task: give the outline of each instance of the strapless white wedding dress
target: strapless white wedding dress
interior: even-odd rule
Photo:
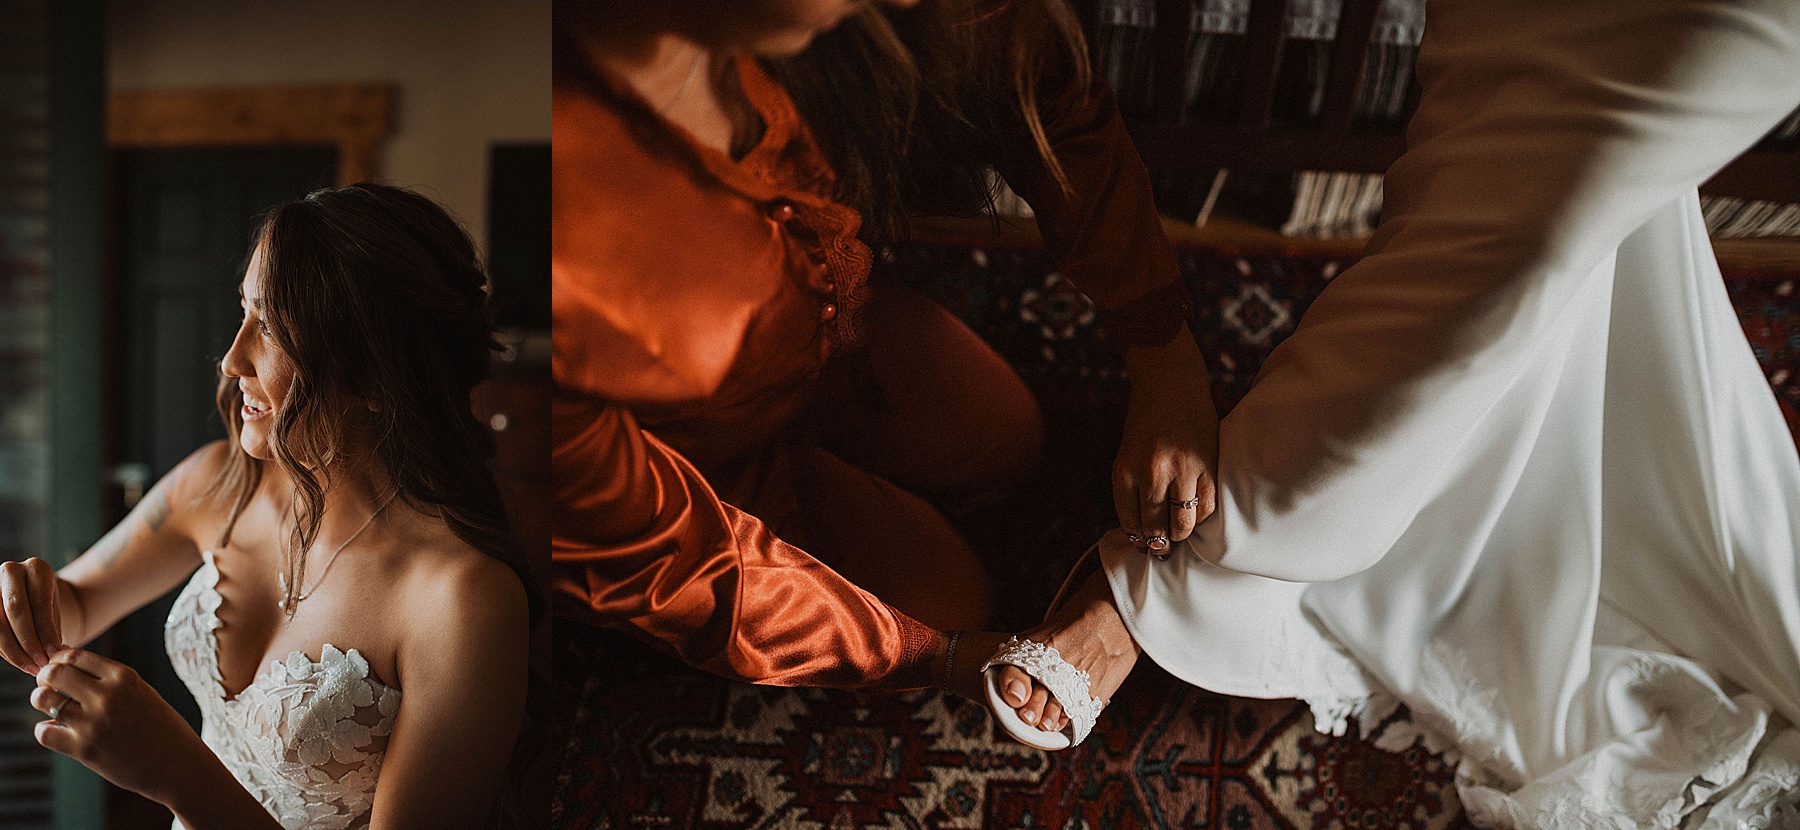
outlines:
[[[202,738],[233,774],[285,828],[327,830],[367,827],[387,742],[400,706],[401,692],[372,677],[368,663],[355,648],[344,651],[326,643],[316,661],[297,651],[269,664],[238,696],[227,697],[218,665],[216,637],[219,575],[211,552],[204,553],[204,562],[175,602],[165,628],[165,644],[175,669],[198,702],[203,714]]]
[[[1461,802],[1477,826],[1516,828],[1800,828],[1800,458],[1725,292],[1694,190],[1800,104],[1800,3],[1793,0],[1431,0],[1417,67],[1423,92],[1404,155],[1387,173],[1383,219],[1362,260],[1334,278],[1221,426],[1218,511],[1165,562],[1145,558],[1115,534],[1100,546],[1116,601],[1146,655],[1181,679],[1230,695],[1307,698],[1321,729],[1342,729],[1350,713],[1368,730],[1404,703],[1412,722],[1374,737],[1455,752]]]

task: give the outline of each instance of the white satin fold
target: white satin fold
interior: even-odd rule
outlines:
[[[1309,699],[1323,729],[1342,724],[1342,714],[1403,702],[1435,748],[1457,747],[1463,804],[1479,825],[1503,827],[1735,826],[1749,815],[1772,821],[1800,801],[1800,478],[1793,440],[1739,326],[1710,250],[1694,189],[1800,104],[1800,2],[1661,0],[1542,2],[1448,0],[1431,4],[1419,66],[1424,92],[1405,156],[1388,172],[1386,215],[1363,260],[1333,280],[1221,427],[1220,509],[1169,562],[1153,562],[1112,537],[1101,548],[1117,602],[1147,655],[1180,678],[1228,694]]]

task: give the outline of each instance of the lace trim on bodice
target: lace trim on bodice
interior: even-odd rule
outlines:
[[[203,563],[175,602],[165,628],[165,644],[175,670],[196,698],[203,714],[203,738],[235,776],[284,827],[332,830],[366,827],[384,754],[402,693],[372,677],[367,660],[354,648],[345,651],[325,643],[316,662],[298,650],[270,663],[240,694],[228,698],[218,660],[216,631],[221,597],[217,589],[219,577],[212,552],[205,552]]]

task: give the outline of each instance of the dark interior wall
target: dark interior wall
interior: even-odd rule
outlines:
[[[109,75],[112,91],[307,84],[372,81],[392,85],[398,102],[379,156],[379,175],[391,183],[415,188],[438,201],[465,223],[478,242],[485,242],[489,151],[492,146],[550,140],[549,0],[308,0],[300,14],[294,4],[230,2],[226,0],[133,0],[111,3],[107,10]]]
[[[60,564],[91,543],[100,535],[100,316],[105,115],[105,77],[103,9],[101,0],[32,0],[46,29],[44,107],[46,134],[45,240],[48,256],[46,425],[48,498],[44,544],[46,557]],[[55,825],[60,830],[89,830],[102,826],[100,779],[74,761],[53,757]]]
[[[494,283],[496,320],[500,325],[547,331],[550,327],[550,143],[498,143],[490,149],[487,215],[487,264]]]
[[[46,103],[48,19],[45,0],[0,0],[0,72],[0,559],[17,560],[46,554],[48,423],[46,378],[48,338],[49,254],[47,237],[48,133]],[[25,703],[33,682],[22,673],[0,665],[0,828],[51,828],[52,762],[48,753],[34,746],[31,729],[40,716]]]

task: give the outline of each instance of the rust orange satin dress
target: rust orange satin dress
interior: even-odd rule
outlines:
[[[752,59],[727,67],[765,126],[759,141],[738,159],[701,145],[604,78],[558,79],[553,103],[554,507],[552,585],[559,617],[633,632],[697,667],[733,678],[768,684],[899,688],[925,686],[939,634],[853,584],[777,533],[779,510],[744,508],[790,500],[778,477],[702,475],[754,463],[816,400],[827,361],[856,344],[871,262],[856,212],[832,201],[834,173],[786,94]],[[1150,200],[1148,179],[1105,93],[1060,116],[1050,137],[1079,198],[1066,197],[1021,137],[1023,164],[995,164],[1035,207],[1052,252],[1114,324],[1156,330],[1181,325],[1174,262]],[[762,492],[744,492],[741,481],[756,481]]]

